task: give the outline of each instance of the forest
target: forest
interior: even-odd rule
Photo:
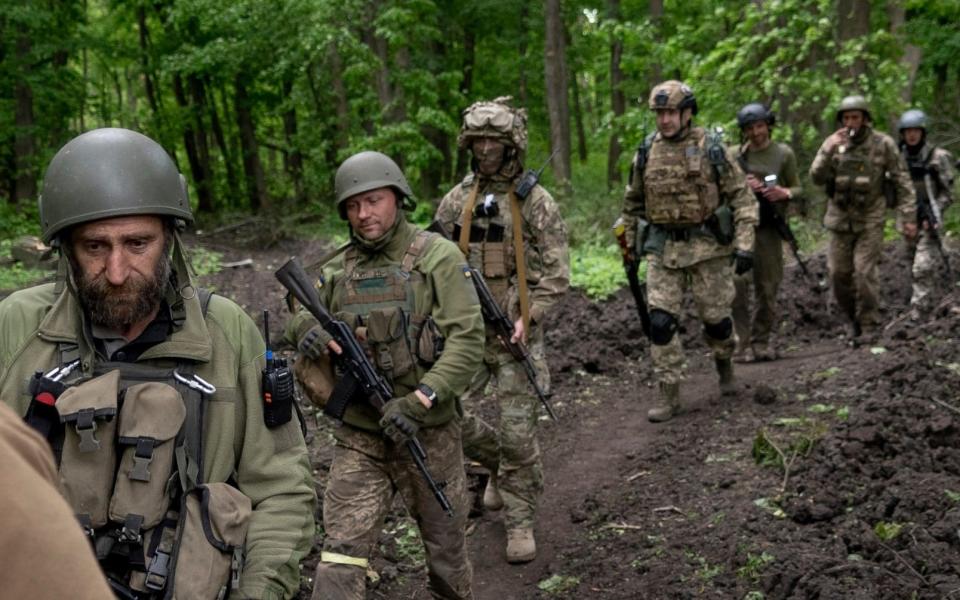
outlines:
[[[835,128],[834,110],[841,97],[859,91],[870,99],[878,128],[889,130],[902,110],[918,106],[933,115],[933,139],[951,148],[960,138],[960,1],[758,0],[746,2],[703,0],[546,0],[541,3],[510,0],[72,0],[43,2],[4,0],[0,5],[0,190],[8,236],[15,221],[29,227],[45,166],[59,147],[76,134],[96,127],[117,126],[138,130],[162,142],[187,177],[200,223],[218,222],[242,214],[283,215],[281,233],[303,222],[323,222],[332,204],[332,178],[339,161],[362,149],[377,149],[398,159],[424,203],[423,218],[433,210],[429,204],[463,176],[468,164],[455,145],[462,110],[475,100],[509,95],[529,112],[531,144],[526,166],[537,167],[556,149],[545,180],[563,200],[576,244],[608,243],[606,228],[595,223],[598,206],[613,220],[632,153],[652,121],[643,103],[652,84],[669,77],[691,84],[700,104],[699,124],[726,127],[730,143],[736,143],[735,112],[746,102],[761,101],[773,107],[780,125],[775,137],[794,146],[803,172],[822,138]]]

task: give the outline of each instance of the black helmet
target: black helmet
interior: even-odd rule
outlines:
[[[898,130],[902,132],[904,129],[915,128],[926,131],[928,124],[928,117],[922,110],[916,109],[910,109],[902,114],[898,123]]]
[[[742,107],[737,114],[737,120],[738,126],[742,129],[752,123],[759,121],[765,121],[769,126],[773,126],[776,120],[773,112],[769,110],[766,106],[760,103],[751,103]]]
[[[187,195],[186,182],[165,150],[155,141],[137,132],[118,128],[102,128],[83,133],[69,142],[58,151],[47,168],[39,201],[39,208],[43,240],[49,244],[65,228],[85,222],[126,215],[162,215],[193,222],[193,217]]]

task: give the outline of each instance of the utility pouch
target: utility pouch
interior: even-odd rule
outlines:
[[[668,234],[665,228],[648,223],[645,229],[646,233],[641,237],[638,236],[638,240],[642,240],[642,245],[640,249],[640,255],[651,254],[662,256],[665,246]]]
[[[483,251],[483,272],[484,278],[504,278],[508,276],[507,261],[507,244],[500,242],[493,243],[489,242],[484,244]]]
[[[145,530],[156,526],[162,519],[171,501],[171,492],[179,480],[174,475],[174,453],[177,435],[183,425],[186,415],[186,409],[180,393],[170,385],[158,382],[149,382],[131,386],[126,390],[118,424],[118,441],[122,452],[109,514],[111,520],[121,523],[132,522],[130,517],[140,517],[140,528]]]
[[[227,597],[229,591],[237,586],[242,568],[242,554],[252,509],[250,499],[235,488],[225,483],[201,484],[184,497],[181,539],[177,553],[174,580],[175,599],[219,599]]]
[[[421,364],[429,368],[434,363],[439,359],[444,347],[445,339],[431,316],[423,317],[415,314],[412,320],[417,331],[416,346],[416,355]]]
[[[724,245],[729,245],[735,240],[735,231],[733,219],[733,214],[730,208],[725,205],[720,205],[706,221],[707,228],[719,244]]]
[[[64,391],[55,404],[65,427],[65,435],[60,468],[60,483],[61,491],[84,526],[95,529],[107,524],[108,507],[114,482],[116,462],[115,453],[115,438],[117,406],[120,371],[116,370]]]
[[[332,363],[328,354],[324,352],[319,358],[315,359],[301,354],[294,363],[293,372],[296,379],[307,398],[317,407],[324,408],[334,389],[335,381]]]
[[[367,341],[373,355],[373,359],[379,369],[391,379],[398,379],[413,369],[414,365],[413,357],[407,337],[407,319],[403,310],[398,307],[377,310],[371,311],[367,318]]]

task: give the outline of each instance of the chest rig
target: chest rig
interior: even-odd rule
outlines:
[[[833,186],[833,199],[841,208],[852,207],[865,207],[881,194],[885,174],[884,169],[885,158],[882,138],[871,134],[870,139],[858,146],[844,145],[839,146],[833,157],[835,174]]]
[[[60,489],[94,548],[95,554],[114,593],[121,598],[173,598],[175,579],[178,596],[184,593],[177,572],[179,565],[188,565],[197,559],[197,544],[184,545],[190,503],[209,503],[210,489],[203,480],[203,453],[204,405],[217,390],[195,374],[193,362],[172,360],[150,365],[97,360],[91,374],[73,376],[80,361],[77,357],[45,374],[37,373],[30,383],[32,401],[25,420],[50,440],[58,465]],[[232,581],[212,581],[212,597],[227,593],[239,580],[243,539],[229,534],[232,544],[223,539],[223,529],[212,527],[222,533],[219,538],[211,530],[210,543],[234,571]],[[219,499],[228,494],[241,505],[250,502],[238,491],[215,488]],[[78,355],[75,344],[60,344],[62,359]],[[207,513],[207,526],[218,521]],[[210,296],[201,299],[205,313]]]
[[[670,143],[657,140],[650,147],[643,174],[643,185],[647,220],[658,225],[678,227],[687,227],[699,225],[705,222],[719,206],[720,200],[715,166],[705,147],[705,132],[701,129],[693,129],[683,143]]]
[[[480,270],[493,296],[502,308],[507,307],[510,278],[515,270],[516,260],[514,243],[511,237],[513,226],[513,215],[511,211],[509,194],[504,193],[486,192],[472,204],[469,200],[463,207],[460,222],[454,225],[452,239],[456,242],[464,239],[463,228],[466,223],[469,228],[467,248],[460,247],[466,255],[471,266]]]
[[[375,267],[365,267],[360,264],[360,252],[354,246],[347,250],[344,257],[344,276],[338,280],[335,296],[339,298],[340,307],[337,316],[352,327],[366,346],[378,369],[392,385],[414,389],[421,373],[417,370],[433,365],[442,350],[443,340],[431,316],[417,313],[415,301],[415,288],[424,282],[424,276],[415,266],[438,234],[419,230],[399,263]]]

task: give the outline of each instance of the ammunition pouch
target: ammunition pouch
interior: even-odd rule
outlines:
[[[652,254],[662,256],[666,242],[668,238],[668,234],[665,228],[648,223],[645,228],[645,232],[642,238],[638,235],[638,242],[640,250],[639,255]]]
[[[407,316],[401,307],[392,307],[374,310],[369,313],[366,320],[367,332],[367,343],[377,368],[391,381],[398,379],[411,371],[414,367],[414,357],[407,337],[408,321]]]
[[[293,364],[293,373],[303,392],[313,405],[319,408],[323,408],[329,400],[335,385],[335,380],[333,368],[329,355],[325,353],[315,359],[309,356],[301,354]]]
[[[415,334],[414,338],[415,354],[420,364],[426,368],[432,366],[439,358],[444,348],[445,340],[432,316],[413,315],[411,319]]]
[[[711,233],[718,243],[725,246],[732,244],[735,238],[735,229],[732,210],[726,205],[720,205],[705,222],[706,229]]]

